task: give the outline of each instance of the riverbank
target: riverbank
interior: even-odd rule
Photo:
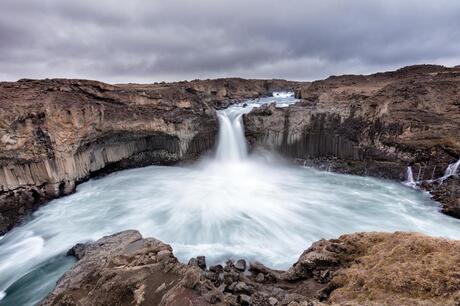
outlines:
[[[41,306],[54,305],[247,305],[366,305],[457,305],[460,301],[460,242],[410,233],[398,232],[393,234],[383,233],[359,233],[341,236],[337,239],[318,241],[308,248],[287,271],[273,270],[257,262],[248,263],[244,260],[227,261],[225,265],[207,266],[205,257],[192,258],[187,265],[179,263],[170,246],[152,238],[144,239],[137,231],[125,231],[88,244],[77,245],[68,252],[79,260],[77,264],[61,278],[53,292],[42,302]]]

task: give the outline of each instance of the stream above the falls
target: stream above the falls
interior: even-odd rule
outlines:
[[[59,277],[73,265],[75,259],[65,256],[66,251],[77,243],[98,239],[106,235],[129,229],[137,229],[146,237],[153,237],[171,245],[176,255],[182,263],[198,255],[205,255],[209,263],[224,262],[227,258],[257,260],[272,268],[287,269],[311,243],[322,238],[334,238],[343,234],[364,231],[414,231],[436,236],[460,239],[460,221],[440,213],[438,205],[426,194],[396,182],[368,177],[338,174],[292,165],[269,154],[248,155],[241,116],[253,107],[275,101],[280,108],[296,102],[291,93],[276,93],[273,97],[250,101],[219,111],[219,142],[215,153],[190,166],[153,166],[116,172],[103,178],[91,180],[78,186],[76,193],[53,201],[37,210],[29,221],[15,228],[0,239],[0,305],[33,305],[40,301],[54,286]]]

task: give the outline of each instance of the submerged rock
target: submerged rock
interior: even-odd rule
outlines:
[[[152,238],[144,238],[136,231],[127,231],[105,237],[95,242],[76,246],[68,253],[76,255],[79,260],[59,281],[56,287],[40,305],[48,305],[254,305],[335,305],[457,305],[460,301],[460,242],[410,233],[360,233],[342,236],[337,239],[318,241],[305,251],[288,271],[272,270],[259,263],[251,263],[248,275],[229,263],[224,266],[211,266],[210,270],[203,270],[194,265],[181,264],[174,256],[170,246]]]

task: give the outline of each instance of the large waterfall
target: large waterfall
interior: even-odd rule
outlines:
[[[154,237],[172,245],[175,255],[184,263],[192,256],[205,255],[209,263],[223,262],[226,258],[256,260],[274,268],[288,268],[311,243],[321,238],[333,238],[345,233],[361,231],[416,231],[437,236],[460,238],[460,221],[439,213],[437,204],[426,195],[396,182],[349,175],[342,175],[291,165],[272,156],[248,155],[242,118],[243,114],[262,104],[275,101],[280,108],[296,102],[291,93],[276,93],[273,97],[256,100],[233,106],[218,113],[220,122],[219,141],[215,153],[192,166],[174,167],[153,166],[117,172],[101,179],[91,180],[78,186],[76,193],[53,201],[37,210],[31,219],[0,238],[0,291],[4,295],[0,305],[32,305],[44,297],[53,287],[56,281],[73,263],[73,259],[65,256],[66,251],[76,243],[92,240],[126,229],[137,229],[146,237]]]
[[[246,141],[244,133],[244,128],[242,120],[242,116],[250,111],[254,108],[269,103],[274,103],[279,107],[285,107],[296,102],[293,93],[275,92],[273,98],[264,98],[245,102],[245,103],[235,105],[224,110],[218,111],[219,125],[219,131],[218,144],[216,150],[216,160],[223,163],[230,162],[240,162],[247,158],[248,154]]]
[[[224,162],[229,161],[240,161],[246,158],[247,154],[247,149],[242,121],[242,113],[238,111],[230,112],[223,111],[218,114],[220,126],[219,135],[219,140],[216,152],[216,158],[220,161]]]

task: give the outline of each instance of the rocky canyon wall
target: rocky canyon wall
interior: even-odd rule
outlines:
[[[256,109],[244,117],[247,137],[253,148],[261,146],[278,151],[286,156],[297,159],[301,162],[333,171],[401,180],[405,179],[405,168],[412,166],[415,180],[424,181],[441,177],[449,164],[457,161],[460,157],[460,68],[449,68],[431,65],[410,66],[396,71],[363,76],[357,75],[333,76],[327,79],[302,86],[296,93],[301,102],[286,108],[276,108],[272,105]],[[445,191],[432,194],[444,204],[443,211],[453,216],[460,217],[460,179],[450,178],[446,188],[440,188]],[[422,188],[429,190],[439,190],[439,182],[421,184]]]
[[[227,79],[142,85],[138,84],[127,84],[111,85],[93,81],[54,79],[50,80],[24,80],[0,83],[0,234],[5,232],[40,204],[57,197],[73,192],[77,183],[94,176],[125,168],[157,164],[168,164],[195,159],[214,145],[217,128],[215,108],[221,108],[240,100],[268,95],[275,90],[296,88],[298,83],[279,80],[257,80]]]
[[[403,180],[407,166],[412,166],[415,180],[424,181],[421,187],[431,191],[435,198],[444,204],[444,212],[460,218],[460,190],[458,178],[451,177],[441,185],[425,181],[442,176],[447,166],[460,158],[460,69],[429,65],[407,67],[396,71],[363,76],[359,75],[333,76],[325,80],[306,83],[271,80],[222,79],[171,83],[110,85],[94,81],[57,79],[49,80],[24,80],[0,83],[0,234],[5,232],[40,204],[53,198],[73,192],[78,182],[120,169],[155,164],[170,164],[194,159],[213,147],[217,130],[216,109],[224,108],[236,101],[263,96],[279,90],[295,90],[300,102],[287,108],[276,108],[272,105],[256,109],[244,117],[246,134],[252,148],[266,147],[307,164],[333,171]]]

